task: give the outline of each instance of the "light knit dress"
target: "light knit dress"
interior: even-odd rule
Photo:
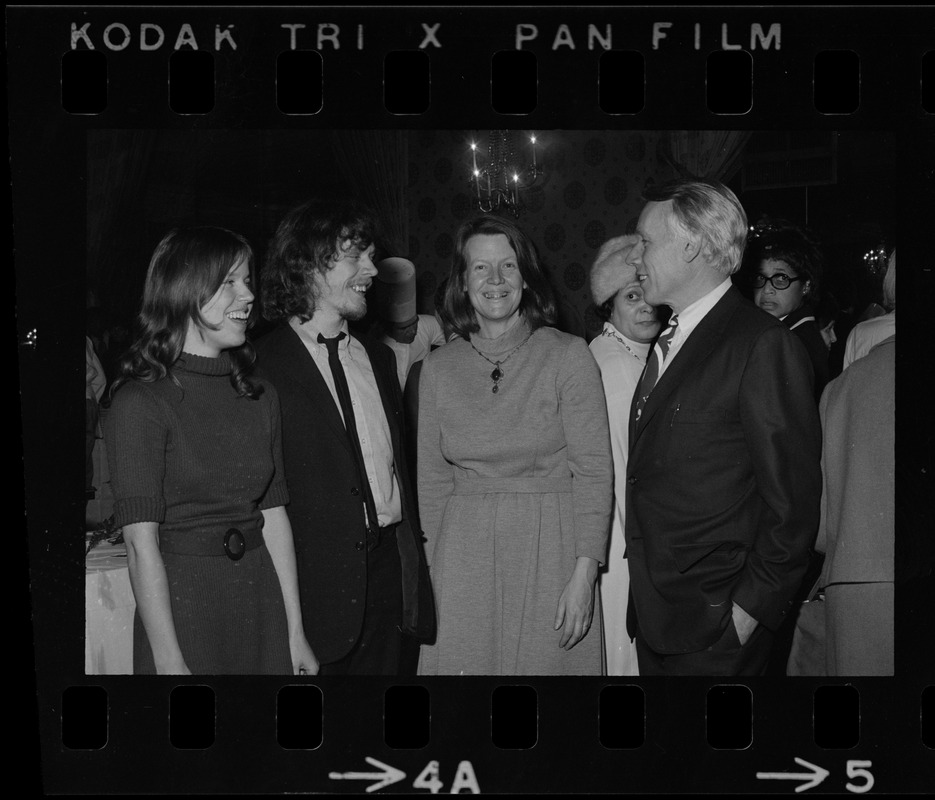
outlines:
[[[629,570],[625,557],[625,529],[626,469],[628,450],[628,426],[632,401],[649,352],[650,343],[639,343],[623,335],[609,322],[605,322],[602,334],[593,339],[589,346],[600,369],[607,403],[615,475],[613,512],[608,561],[599,578],[602,607],[606,674],[614,676],[638,675],[636,649],[626,630],[626,620],[629,591]]]
[[[605,563],[612,497],[613,469],[604,396],[598,368],[583,339],[544,327],[531,334],[523,319],[502,336],[488,340],[474,333],[470,342],[459,338],[428,355],[421,372],[418,438],[418,480],[421,517],[437,606],[438,630],[436,645],[422,647],[419,670],[422,675],[601,675],[601,615],[598,595],[590,632],[568,652],[560,647],[561,630],[553,630],[559,599],[574,570],[577,556],[587,556]],[[492,361],[502,360],[521,345],[504,363],[497,393],[492,392],[492,364],[474,351],[472,344]]]

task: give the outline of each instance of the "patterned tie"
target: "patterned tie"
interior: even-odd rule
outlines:
[[[357,466],[364,497],[364,502],[370,535],[379,537],[375,503],[366,470],[357,430],[352,401],[346,376],[339,357],[338,343],[346,336],[343,331],[335,338],[327,338],[319,333],[318,341],[327,346],[329,363],[343,415],[346,431]]]
[[[678,324],[677,315],[672,315],[666,328],[658,338],[648,360],[638,388],[638,399],[635,417],[635,421],[639,421],[644,407],[648,398],[658,379],[660,367],[664,362],[667,355]]]

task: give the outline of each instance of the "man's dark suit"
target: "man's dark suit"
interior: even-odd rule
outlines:
[[[769,630],[775,630],[788,612],[806,567],[808,552],[817,532],[821,485],[820,462],[821,432],[811,386],[811,367],[802,344],[783,324],[742,297],[731,287],[694,329],[652,390],[638,423],[631,416],[626,521],[627,556],[640,640],[658,655],[704,652],[728,633],[737,644],[731,616],[732,600]]]
[[[352,651],[360,633],[366,604],[367,558],[365,519],[358,470],[337,404],[307,348],[288,324],[283,323],[257,342],[258,374],[274,383],[280,399],[285,472],[291,500],[287,510],[294,534],[303,621],[308,640],[321,664],[336,662]],[[391,434],[395,472],[401,496],[402,521],[395,532],[402,572],[402,630],[422,640],[432,639],[435,628],[434,604],[422,543],[416,505],[406,460],[401,396],[393,352],[383,344],[355,336],[364,345],[373,369]]]

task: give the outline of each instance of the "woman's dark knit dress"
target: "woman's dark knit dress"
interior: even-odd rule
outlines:
[[[248,549],[238,562],[223,555],[193,555],[169,552],[167,542],[209,531],[221,540],[228,529],[261,531],[263,522],[261,510],[284,505],[289,501],[282,466],[278,399],[272,386],[254,379],[265,388],[257,400],[238,396],[230,383],[231,363],[226,353],[215,359],[185,353],[171,370],[180,386],[168,378],[154,382],[130,381],[118,390],[105,417],[105,437],[112,473],[117,527],[137,522],[159,522],[160,543],[168,580],[173,620],[185,663],[193,674],[292,674],[285,609],[280,584],[266,545]],[[134,673],[155,674],[154,659],[138,612],[134,624]]]

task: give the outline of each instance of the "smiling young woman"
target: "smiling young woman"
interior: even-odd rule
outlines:
[[[134,674],[269,674],[316,673],[319,666],[304,636],[298,600],[292,532],[284,506],[289,500],[283,473],[278,400],[271,386],[249,375],[254,356],[245,334],[251,322],[254,297],[250,288],[254,254],[245,239],[222,228],[173,229],[156,247],[147,274],[137,337],[121,364],[104,417],[105,441],[111,466],[116,526],[123,529],[137,613],[134,625]]]

